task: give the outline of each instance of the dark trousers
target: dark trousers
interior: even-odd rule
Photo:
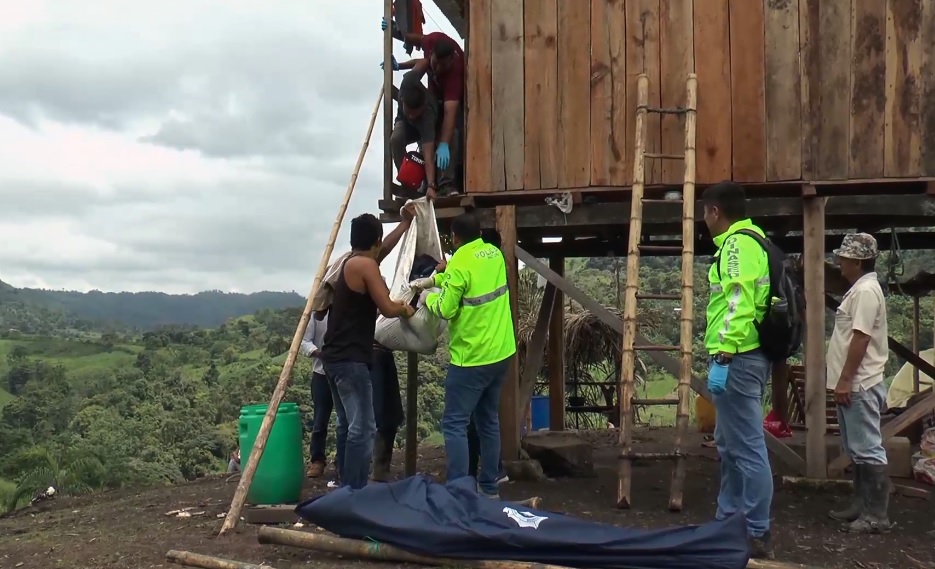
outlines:
[[[479,464],[480,450],[480,441],[473,415],[468,425],[467,434],[469,458],[469,464],[468,471],[470,476],[477,478]],[[502,465],[502,460],[498,460],[498,472],[502,474],[503,470]]]
[[[313,373],[310,382],[311,394],[313,405],[313,416],[311,429],[310,454],[311,463],[326,463],[326,458],[325,454],[326,450],[327,433],[331,415],[334,408],[332,393],[325,374]]]
[[[370,372],[373,389],[373,402],[376,427],[376,435],[374,443],[373,468],[372,478],[376,481],[386,481],[389,477],[393,450],[398,431],[404,420],[404,415],[397,369],[393,353],[385,348],[374,347]]]

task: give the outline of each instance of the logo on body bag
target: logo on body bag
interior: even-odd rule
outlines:
[[[538,529],[539,525],[544,521],[548,519],[548,517],[538,516],[528,512],[521,512],[515,509],[507,507],[504,507],[502,511],[504,513],[519,526],[517,527]]]

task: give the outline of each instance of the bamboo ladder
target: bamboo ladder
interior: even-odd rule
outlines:
[[[686,469],[684,445],[688,432],[692,367],[693,291],[693,274],[695,226],[695,150],[697,93],[697,77],[691,73],[686,80],[686,107],[673,109],[653,108],[648,105],[648,76],[642,73],[638,78],[638,101],[635,129],[635,149],[630,223],[627,256],[622,348],[621,381],[619,402],[621,415],[620,456],[617,504],[618,508],[630,508],[631,501],[632,461],[637,460],[675,459],[670,491],[669,509],[676,512],[682,510],[683,490]],[[643,206],[678,203],[674,200],[644,198],[645,162],[646,158],[662,160],[683,160],[685,165],[681,199],[682,209],[682,244],[678,246],[652,245],[643,241],[642,228]],[[677,399],[635,399],[636,351],[680,351],[680,358]],[[675,448],[673,452],[639,453],[633,451],[633,434],[636,406],[677,405]],[[680,301],[680,344],[676,346],[635,345],[638,312],[637,307],[640,300]],[[639,294],[639,269],[641,253],[681,253],[681,294]],[[685,121],[684,155],[645,153],[645,125],[647,113],[683,116]]]

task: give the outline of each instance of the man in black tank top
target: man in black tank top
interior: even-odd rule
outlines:
[[[363,488],[368,482],[376,427],[375,423],[370,369],[377,312],[388,318],[399,317],[410,318],[415,311],[408,303],[393,303],[379,269],[379,262],[388,255],[411,224],[415,210],[410,206],[403,210],[403,221],[383,241],[383,228],[379,220],[371,214],[364,214],[352,220],[350,235],[352,254],[344,262],[334,288],[333,300],[329,310],[329,324],[324,339],[321,357],[325,372],[333,384],[335,409],[337,417],[337,447],[336,468],[340,473],[342,483],[354,489]]]

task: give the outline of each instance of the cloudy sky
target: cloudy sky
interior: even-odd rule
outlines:
[[[234,291],[293,290],[307,294],[362,142],[382,81],[381,1],[369,0],[0,0],[0,279],[15,286],[77,290],[194,292],[207,289]],[[382,193],[382,111],[346,219],[375,209]],[[439,30],[458,37],[431,1],[425,1],[428,31]],[[348,250],[346,223],[335,252]],[[397,59],[407,58],[399,42],[395,42]],[[394,259],[387,259],[383,272],[391,275]]]

